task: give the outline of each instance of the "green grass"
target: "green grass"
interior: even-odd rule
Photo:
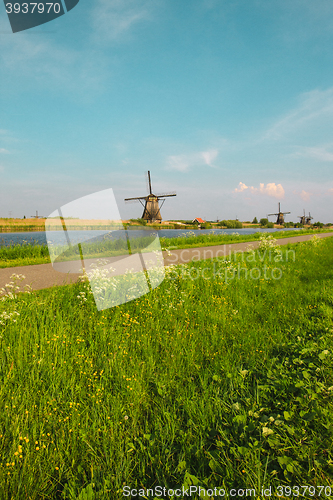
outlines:
[[[170,250],[178,248],[191,248],[224,244],[253,241],[258,241],[263,233],[261,232],[257,232],[252,234],[244,235],[237,233],[237,228],[233,234],[208,234],[190,235],[190,233],[186,236],[179,236],[175,238],[166,238],[162,237],[160,238],[161,246],[170,249]],[[311,229],[307,230],[303,229],[298,231],[284,231],[282,230],[277,232],[271,233],[274,237],[276,239],[291,237],[302,235],[326,232],[332,232],[332,230],[313,230]]]
[[[173,238],[167,238],[161,237],[160,241],[162,249],[171,249],[191,248],[240,242],[257,241],[260,237],[262,233],[258,232],[250,235],[240,235],[236,232],[233,234],[199,234],[198,236],[190,234]],[[45,264],[51,262],[47,245],[39,245],[35,242],[34,244],[14,245],[8,247],[0,246],[0,268],[4,268],[38,264]],[[102,244],[100,243],[86,244],[85,247],[90,253],[89,258],[113,256],[122,254],[122,250],[127,248],[126,243],[120,240],[116,241],[109,240]],[[303,230],[297,231],[280,231],[274,233],[274,238],[279,239],[294,236],[309,234],[313,234],[315,230]],[[61,260],[70,260],[79,256],[79,251],[78,246],[74,246]],[[321,233],[331,232],[331,230],[316,229],[315,234]],[[138,248],[142,248],[143,244],[144,238],[138,238]],[[134,251],[137,250],[134,245]],[[130,244],[133,244],[133,239]]]
[[[259,499],[261,487],[296,485],[331,485],[333,477],[333,367],[332,346],[333,291],[333,238],[284,247],[281,252],[240,254],[236,260],[201,261],[171,269],[161,286],[140,299],[101,312],[97,311],[87,282],[24,294],[0,302],[0,341],[2,354],[0,360],[0,499],[121,499],[123,484],[136,488],[147,488],[159,485],[171,488],[193,485],[209,488],[255,488]],[[270,278],[273,267],[282,269],[281,279],[253,279],[261,269]]]
[[[27,244],[19,245],[21,244],[12,245],[7,247],[2,245],[0,248],[0,268],[12,267],[39,264],[50,263],[49,251],[47,245],[38,245],[36,241],[32,244]]]

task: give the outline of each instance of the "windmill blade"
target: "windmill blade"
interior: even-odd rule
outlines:
[[[173,195],[174,196],[176,195],[176,191],[169,191],[171,192],[163,193],[156,193],[156,196],[161,197]]]
[[[159,198],[163,198],[177,196],[176,193],[173,193],[169,194],[162,194],[156,195],[158,199]]]
[[[144,200],[147,198],[145,197],[133,197],[135,198],[130,198],[124,199],[125,202],[129,201],[140,200]]]
[[[148,171],[148,175],[149,189],[149,193],[152,194],[151,179],[150,175],[150,171]]]
[[[149,181],[150,175],[150,171],[146,171],[145,173],[146,187],[147,193],[150,193],[150,188]]]

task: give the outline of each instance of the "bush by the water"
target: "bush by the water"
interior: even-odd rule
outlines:
[[[243,228],[243,223],[237,220],[221,220],[218,224],[218,226],[228,228],[228,229],[235,228]]]
[[[259,223],[262,228],[274,228],[274,223],[270,222],[267,218],[261,218]]]

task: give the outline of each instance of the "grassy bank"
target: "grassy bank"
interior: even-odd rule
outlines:
[[[207,234],[191,235],[189,232],[187,236],[179,236],[175,238],[165,238],[161,237],[160,240],[162,247],[168,248],[169,250],[181,248],[191,248],[224,244],[243,242],[258,241],[263,233],[259,232],[247,235],[240,235],[236,229],[234,234]],[[316,233],[332,232],[332,229],[319,229],[306,229],[291,231],[280,231],[272,233],[275,239],[277,239]]]
[[[255,241],[259,240],[262,233],[258,232],[250,235],[240,235],[236,232],[233,234],[199,234],[198,236],[188,233],[187,236],[181,235],[175,238],[160,238],[162,250],[171,249],[191,248],[233,243]],[[4,268],[29,265],[50,263],[51,262],[47,245],[40,245],[36,244],[13,245],[6,247],[0,247],[0,268]],[[122,254],[122,250],[126,250],[127,246],[125,242],[119,239],[115,241],[107,240],[102,243],[85,245],[85,248],[90,252],[89,258],[113,256]],[[332,230],[318,229],[312,229],[306,230],[304,229],[299,231],[282,231],[274,233],[274,238],[278,239],[288,237],[308,234],[319,233],[332,232]],[[76,246],[68,252],[64,259],[70,260],[72,256],[77,257],[80,249]],[[139,248],[143,248],[143,237],[138,240]],[[135,251],[135,243],[132,241]],[[147,240],[149,243],[149,236]]]
[[[139,488],[197,486],[204,488],[254,488],[259,499],[261,488],[296,485],[329,486],[333,478],[333,378],[332,335],[333,299],[332,288],[333,266],[333,238],[326,238],[266,252],[238,255],[235,261],[203,261],[170,269],[164,282],[150,294],[118,307],[98,312],[87,284],[83,283],[10,297],[0,302],[1,389],[0,410],[0,499],[121,499],[124,485]],[[316,491],[303,498],[320,498]]]

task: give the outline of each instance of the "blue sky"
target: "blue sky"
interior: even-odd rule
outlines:
[[[177,191],[177,197],[166,200],[162,210],[162,218],[191,219],[198,216],[207,219],[237,218],[248,221],[276,211],[279,200],[283,209],[292,213],[286,219],[296,221],[304,209],[322,222],[333,222],[333,5],[331,0],[181,0],[80,0],[78,6],[65,15],[43,26],[12,35],[3,3],[0,11],[0,217],[22,217],[36,213],[47,216],[60,206],[96,191],[113,188],[122,218],[141,217],[141,204],[125,204],[123,198],[146,194],[145,171],[151,170],[154,193]]]

